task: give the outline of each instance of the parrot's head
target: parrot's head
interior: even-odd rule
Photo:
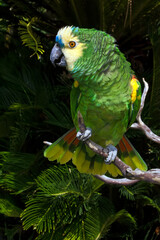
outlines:
[[[114,38],[104,32],[93,29],[89,29],[81,28],[71,26],[67,26],[60,29],[56,35],[55,44],[51,52],[50,57],[51,62],[55,65],[66,67],[70,72],[74,73],[77,71],[83,72],[87,70],[92,71],[91,67],[97,66],[97,65],[102,58],[106,51],[107,45],[114,45]]]

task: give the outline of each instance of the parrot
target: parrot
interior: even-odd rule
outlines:
[[[52,63],[55,67],[65,67],[73,78],[73,85],[70,94],[70,109],[74,127],[56,141],[51,144],[44,152],[44,156],[50,161],[57,160],[58,163],[65,164],[71,160],[77,168],[79,172],[95,175],[102,175],[107,174],[115,177],[123,175],[120,170],[113,164],[114,160],[117,155],[128,165],[133,169],[147,170],[147,165],[125,135],[126,132],[135,120],[141,103],[141,86],[124,54],[119,49],[114,37],[107,33],[101,30],[82,28],[71,26],[66,26],[58,30],[55,40],[55,44],[51,50],[50,59]],[[89,138],[96,143],[102,146],[109,153],[106,159],[92,151],[84,142]],[[78,117],[78,111],[83,116],[84,122],[87,127],[84,133],[79,132]]]

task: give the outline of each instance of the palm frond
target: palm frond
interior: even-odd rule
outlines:
[[[45,52],[44,51],[43,47],[40,41],[40,37],[36,35],[36,34],[33,30],[33,25],[37,20],[37,18],[33,18],[29,21],[26,21],[26,19],[22,20],[19,21],[19,26],[18,30],[22,41],[24,45],[32,49],[35,52],[32,55],[32,56],[36,54],[39,60],[41,55]]]
[[[144,196],[140,199],[143,201],[143,205],[146,206],[150,206],[154,208],[160,213],[160,201],[159,196],[153,199],[149,198],[151,197]]]
[[[125,210],[123,210],[116,212],[111,202],[109,201],[105,198],[99,198],[99,207],[95,208],[88,212],[86,217],[85,224],[85,229],[87,238],[86,239],[98,240],[102,238],[108,234],[111,228],[112,224],[118,221],[118,223],[122,225],[124,229],[121,233],[121,234],[125,234],[126,233],[131,234],[134,229],[135,231],[136,226],[136,222],[132,215],[130,214]],[[125,231],[125,225],[128,229],[128,231]]]
[[[21,208],[17,206],[15,199],[13,197],[6,193],[4,195],[1,191],[0,204],[0,213],[6,215],[4,216],[13,217],[19,217],[21,212],[22,212],[22,209]]]
[[[116,217],[115,216],[115,210],[113,204],[106,198],[101,197],[98,199],[98,203],[96,207],[87,212],[85,222],[86,239],[92,239],[96,240],[101,239],[104,235],[108,234],[107,233],[110,229],[111,224],[115,221]]]
[[[121,210],[115,214],[115,218],[114,223],[113,221],[114,226],[110,235],[111,236],[117,237],[117,239],[133,239],[133,236],[137,229],[137,223],[134,217],[128,212],[124,209]]]
[[[71,118],[70,111],[66,105],[62,102],[58,102],[60,103],[54,103],[49,105],[48,108],[44,109],[44,114],[45,112],[46,118],[47,118],[46,123],[50,123],[49,124],[64,128],[69,129],[73,127],[73,123]]]
[[[34,226],[39,233],[48,231],[49,232],[54,230],[56,226],[71,223],[73,219],[84,214],[82,213],[89,207],[88,203],[90,199],[96,200],[97,197],[96,190],[94,190],[94,183],[97,187],[97,181],[92,176],[84,174],[80,174],[76,169],[72,168],[68,168],[64,166],[58,168],[55,166],[48,169],[41,174],[36,180],[38,188],[38,192],[36,193],[35,197],[27,202],[27,207],[24,211],[21,216],[23,221],[24,229],[28,229],[29,227]]]
[[[136,227],[136,223],[135,220],[127,211],[123,210],[116,212],[115,211],[114,207],[111,201],[110,201],[106,198],[99,196],[99,197],[96,202],[94,207],[93,207],[88,211],[86,212],[85,216],[79,217],[75,219],[67,226],[66,227],[63,233],[63,239],[66,240],[82,240],[80,239],[89,240],[87,239],[93,240],[97,240],[101,239],[105,236],[106,238],[110,232],[112,226],[116,221],[118,225],[123,226],[123,230],[119,232],[119,236],[123,234],[123,235],[128,234],[128,236],[131,236],[133,231]],[[55,237],[57,231],[56,231],[54,235],[55,239],[59,239]],[[127,230],[127,232],[125,228],[129,229]]]
[[[38,190],[34,197],[27,202],[26,208],[21,215],[21,217],[25,231],[32,226],[40,234],[39,239],[46,239],[47,237],[51,239],[61,239],[63,235],[64,240],[71,240],[92,239],[90,240],[100,239],[108,233],[112,224],[116,221],[123,223],[125,222],[128,227],[130,234],[135,227],[135,220],[129,213],[123,210],[116,213],[113,205],[111,201],[97,193],[97,190],[102,186],[91,175],[81,174],[75,169],[71,168],[55,166],[44,171],[36,180],[37,184]],[[126,220],[123,222],[122,219]]]
[[[136,184],[135,185],[126,187],[127,186],[123,186],[119,188],[120,194],[120,196],[122,196],[129,200],[130,200],[134,201],[138,195],[139,199],[140,197],[141,196],[145,194],[148,194],[149,193],[151,188],[149,187],[151,186],[143,182],[140,182]]]
[[[0,186],[5,189],[10,191],[15,194],[19,194],[24,192],[28,190],[33,187],[35,183],[34,180],[35,175],[32,172],[34,168],[34,163],[36,160],[35,155],[31,154],[23,153],[0,152],[0,168],[1,172],[0,179]],[[30,172],[30,174],[27,173]],[[37,170],[38,172],[38,167]]]

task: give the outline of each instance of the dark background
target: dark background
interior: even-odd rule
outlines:
[[[158,0],[149,1],[115,0],[42,0],[29,0],[0,0],[0,152],[0,239],[5,240],[54,239],[58,240],[65,239],[131,239],[158,240],[160,231],[160,205],[159,186],[142,182],[129,187],[123,187],[108,186],[96,180],[91,176],[84,174],[79,174],[70,161],[65,167],[54,162],[50,162],[43,157],[44,146],[43,141],[47,140],[52,142],[73,126],[69,106],[69,95],[72,83],[71,77],[65,69],[53,68],[49,60],[49,56],[58,28],[68,25],[99,29],[105,31],[115,37],[120,50],[125,54],[143,87],[142,77],[149,83],[149,90],[142,116],[143,120],[156,134],[160,136],[160,4]],[[146,138],[141,132],[134,130],[129,130],[127,134],[133,144],[147,163],[148,168],[159,168],[160,152],[159,146]]]

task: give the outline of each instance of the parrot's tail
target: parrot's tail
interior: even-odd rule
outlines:
[[[86,173],[103,175],[108,171],[111,175],[115,177],[118,175],[122,175],[120,171],[114,164],[106,165],[104,161],[104,158],[96,154],[86,146],[83,142],[79,141],[76,137],[76,129],[74,128],[69,131],[50,146],[45,150],[44,155],[46,157],[51,161],[57,160],[60,164],[64,164],[68,162],[68,161],[72,159],[73,163],[81,173]],[[128,139],[124,136],[117,146],[118,152],[118,156],[128,165],[133,169],[138,168],[145,171],[147,167],[145,163],[138,153],[131,144]]]
[[[70,130],[56,141],[45,150],[44,155],[46,157],[51,161],[57,160],[60,164],[64,164],[68,162],[72,157],[73,153],[74,152],[76,148],[79,143],[79,141],[76,137],[76,129],[74,128]]]

